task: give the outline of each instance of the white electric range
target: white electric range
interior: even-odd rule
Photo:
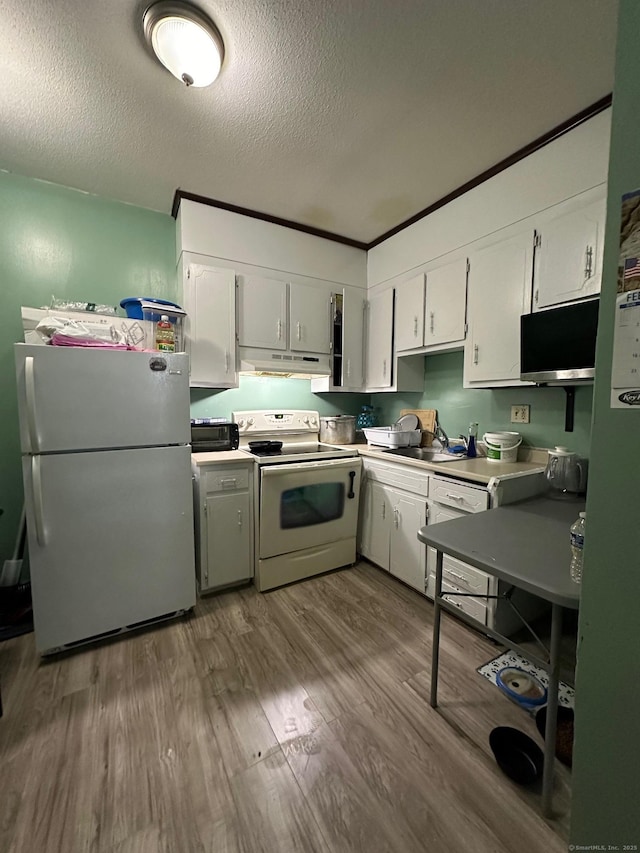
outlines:
[[[319,412],[304,410],[257,410],[231,413],[239,429],[239,449],[253,455],[259,467],[256,489],[256,553],[255,582],[259,590],[264,591],[332,569],[354,563],[356,558],[356,539],[361,473],[361,463],[356,449],[319,443]],[[256,442],[263,443],[262,447],[250,447]],[[283,443],[280,448],[268,442]]]

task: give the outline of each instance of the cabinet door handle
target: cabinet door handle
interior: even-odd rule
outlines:
[[[351,363],[350,359],[347,359],[346,364],[346,377],[349,379],[351,375]]]
[[[228,350],[225,350],[225,373],[229,374],[230,366],[230,354]]]
[[[590,278],[593,274],[593,246],[587,245],[585,253],[585,279]]]
[[[382,519],[384,520],[386,517],[386,504],[383,500],[382,507]]]
[[[242,527],[243,522],[242,515],[242,510],[238,510],[238,527]]]
[[[386,378],[386,367],[387,363],[386,359],[383,359],[383,378]]]
[[[301,339],[301,323],[299,322],[298,321],[296,325],[297,327],[297,340],[300,341]]]
[[[479,347],[476,343],[476,345],[474,345],[474,354],[473,363],[477,365],[478,364],[479,356]]]
[[[418,333],[418,317],[414,315],[414,337],[418,338],[417,337]]]
[[[445,496],[454,500],[459,501],[464,501],[464,497],[451,493],[445,493]]]
[[[221,478],[220,483],[223,488],[234,488],[237,483],[237,478]]]
[[[433,335],[434,332],[434,311],[430,312],[430,331]]]
[[[280,340],[282,339],[282,320],[278,318],[277,325],[277,339]]]
[[[397,530],[399,526],[399,512],[397,508],[395,508],[394,511],[394,525]]]
[[[448,575],[455,578],[464,583],[468,583],[468,579],[463,576],[448,568],[447,573]]]

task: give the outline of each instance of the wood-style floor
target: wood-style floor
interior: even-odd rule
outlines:
[[[488,747],[488,732],[497,724],[516,725],[542,744],[531,718],[474,671],[477,666],[498,655],[501,649],[448,616],[444,618],[441,652],[440,707],[433,711],[428,703],[433,605],[371,565],[356,566],[262,595],[250,587],[202,599],[191,617],[42,663],[34,652],[32,634],[0,644],[0,671],[6,715],[0,720],[0,850],[4,853],[193,853],[386,852],[554,853],[565,849],[570,774],[562,766],[556,782],[557,820],[548,822],[541,816],[540,794],[514,785],[499,770]]]

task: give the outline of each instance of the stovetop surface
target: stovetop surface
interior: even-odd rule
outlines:
[[[295,455],[309,455],[313,454],[320,455],[328,453],[335,452],[335,448],[324,445],[317,444],[311,445],[284,446],[275,452],[271,450],[259,451],[248,449],[252,454],[259,457],[270,456],[268,457],[278,456],[285,457]]]
[[[239,448],[254,457],[259,465],[293,462],[310,462],[316,460],[328,459],[344,457],[357,456],[357,450],[339,446],[304,443],[306,444],[286,445],[278,452],[256,451],[252,450],[245,446]]]

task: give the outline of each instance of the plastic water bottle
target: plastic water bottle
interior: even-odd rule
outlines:
[[[468,430],[467,453],[467,458],[475,458],[477,455],[477,450],[476,446],[478,423],[474,422],[471,422]]]
[[[171,323],[167,315],[161,315],[160,321],[156,323],[156,332],[155,337],[156,349],[162,352],[172,353],[175,352],[175,334]]]
[[[573,524],[570,529],[571,552],[570,571],[570,578],[576,583],[581,583],[583,567],[583,553],[584,541],[586,512],[580,512],[579,517]]]

